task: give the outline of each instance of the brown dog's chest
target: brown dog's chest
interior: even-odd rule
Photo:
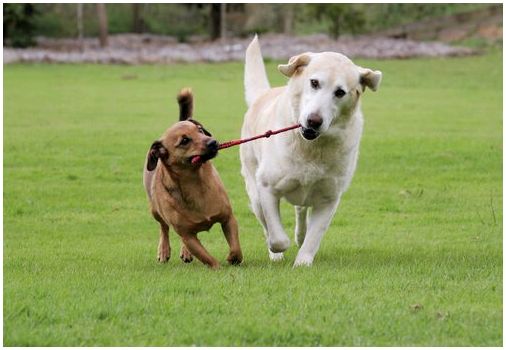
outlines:
[[[178,232],[197,232],[206,231],[210,230],[215,223],[224,221],[222,213],[217,215],[209,216],[195,216],[191,218],[180,216],[173,224],[174,229]],[[177,220],[181,218],[183,220]]]
[[[231,213],[230,205],[224,189],[219,179],[214,172],[208,177],[204,177],[204,181],[198,182],[191,184],[172,181],[157,181],[155,184],[155,195],[153,209],[157,211],[164,220],[175,229],[178,234],[195,233],[208,230],[217,222],[223,223],[227,220]]]
[[[170,224],[179,232],[193,232],[208,231],[216,222],[224,222],[228,218],[229,210],[226,205],[215,205],[216,198],[212,203],[207,196],[202,196],[199,202],[192,198],[186,198],[182,206],[181,203],[171,206],[169,216]],[[189,206],[183,205],[189,203],[193,204]]]

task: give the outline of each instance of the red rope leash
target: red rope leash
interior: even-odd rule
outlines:
[[[274,135],[294,129],[298,128],[302,125],[298,124],[297,124],[295,125],[274,131],[270,130],[269,130],[263,134],[244,139],[239,139],[226,142],[220,144],[218,148],[219,149],[223,149],[238,145],[244,143],[248,142],[261,138],[268,138],[272,135]]]
[[[238,145],[258,139],[263,138],[268,138],[272,135],[275,135],[281,133],[301,127],[300,123],[289,127],[284,128],[276,130],[269,130],[264,133],[260,135],[254,136],[249,138],[232,140],[227,142],[221,143],[218,147],[219,150],[224,149]],[[200,162],[200,156],[196,156],[191,160],[192,164],[196,164],[196,163]]]

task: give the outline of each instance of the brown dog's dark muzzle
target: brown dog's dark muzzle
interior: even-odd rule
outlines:
[[[219,145],[217,141],[213,139],[210,139],[206,144],[206,151],[204,154],[191,157],[190,161],[193,165],[197,164],[201,164],[213,158],[217,155],[219,149]]]
[[[219,146],[218,142],[216,140],[212,139],[213,140],[209,140],[206,145],[206,151],[201,157],[201,162],[204,162],[215,157],[216,156],[218,152]]]
[[[206,145],[209,152],[216,152],[218,151],[218,147],[219,145],[217,141],[213,139],[211,140],[209,140]]]

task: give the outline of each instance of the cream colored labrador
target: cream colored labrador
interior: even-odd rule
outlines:
[[[300,248],[293,266],[311,265],[319,248],[322,237],[328,228],[338,206],[341,196],[349,186],[356,167],[363,124],[360,99],[366,87],[374,91],[378,88],[383,73],[357,66],[344,55],[333,52],[305,53],[292,57],[287,64],[277,66],[279,71],[289,78],[287,86],[271,88],[267,78],[258,40],[256,36],[246,50],[245,75],[245,92],[248,108],[242,129],[242,138],[250,137],[270,129],[283,128],[300,122],[301,128],[264,140],[242,144],[240,150],[243,175],[253,211],[263,227],[271,260],[280,260],[290,243],[281,222],[279,205],[282,197],[295,206],[296,223],[295,228],[295,241]]]

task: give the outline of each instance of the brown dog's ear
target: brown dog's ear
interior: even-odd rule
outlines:
[[[147,160],[147,164],[146,166],[148,171],[152,171],[156,168],[157,164],[159,158],[164,159],[168,158],[168,152],[165,147],[164,147],[160,141],[155,141],[152,145],[148,153]]]
[[[374,71],[370,69],[366,68],[358,67],[359,72],[360,76],[360,83],[363,87],[362,90],[365,90],[365,86],[366,87],[370,88],[373,92],[377,90],[380,84],[382,78],[382,74],[381,71]]]
[[[310,51],[305,53],[301,54],[290,58],[287,64],[283,65],[278,65],[278,70],[287,77],[291,77],[295,73],[301,72],[303,68],[308,65],[311,59],[311,55]]]
[[[179,120],[182,121],[187,120],[191,118],[193,113],[193,96],[192,92],[190,88],[183,88],[179,93],[177,97],[177,99],[179,106]]]
[[[213,135],[210,132],[205,129],[201,123],[193,119],[189,119],[188,121],[193,123],[194,124],[198,126],[202,129],[203,133],[208,136],[210,137]]]

